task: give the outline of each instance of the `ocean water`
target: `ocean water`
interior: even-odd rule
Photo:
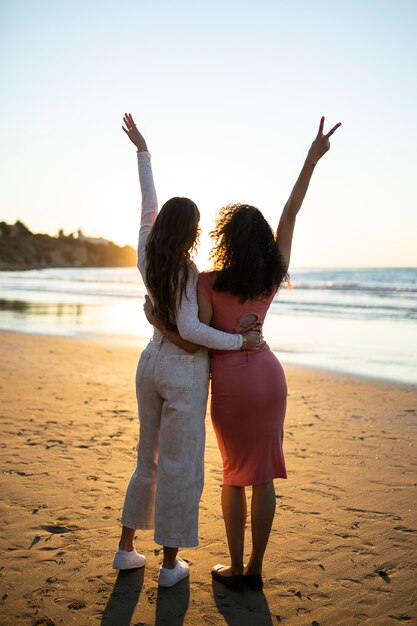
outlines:
[[[417,385],[417,268],[333,269],[318,269],[295,269],[291,271],[291,288],[282,288],[271,308],[264,326],[264,335],[281,362],[321,368],[347,373],[373,377]],[[66,269],[23,270],[19,272],[0,272],[0,328],[25,332],[116,339],[143,345],[152,333],[144,316],[142,308],[146,291],[136,268]]]

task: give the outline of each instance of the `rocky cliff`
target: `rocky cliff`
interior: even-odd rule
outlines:
[[[120,247],[113,243],[105,240],[97,240],[84,237],[63,236],[55,237],[43,234],[32,234],[24,225],[19,222],[12,226],[7,225],[3,222],[0,229],[0,270],[8,270],[29,269],[53,267],[109,267],[134,266],[136,262],[136,254],[133,248],[129,246]]]

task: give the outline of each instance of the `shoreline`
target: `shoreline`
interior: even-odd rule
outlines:
[[[0,342],[2,334],[37,336],[68,340],[71,341],[92,342],[96,344],[108,345],[116,347],[123,347],[141,350],[145,348],[150,338],[141,340],[138,336],[123,336],[109,333],[108,335],[98,334],[71,335],[19,330],[10,330],[0,328]],[[285,355],[273,349],[274,353],[285,368],[310,371],[321,373],[326,375],[344,378],[377,384],[397,386],[401,388],[417,390],[417,383],[407,382],[375,375],[355,373],[331,368],[331,367],[307,365],[286,361]]]
[[[327,376],[338,378],[346,378],[356,382],[368,383],[377,385],[398,387],[404,389],[417,390],[417,383],[404,382],[394,379],[364,374],[354,373],[319,366],[305,365],[293,363],[287,363],[284,359],[280,359],[280,362],[287,368],[291,368],[295,370],[310,371],[324,374]]]
[[[417,315],[417,295],[414,272],[408,268],[330,269],[325,270],[314,268],[308,270],[294,269],[292,278],[295,286],[293,290],[282,290],[271,306],[264,324],[264,334],[271,348],[284,364],[363,376],[370,379],[417,386],[417,335],[414,331]],[[137,345],[149,338],[151,331],[142,310],[145,288],[136,269],[132,267],[87,269],[65,268],[1,274],[3,299],[0,303],[0,327],[6,330],[84,337]]]
[[[137,531],[136,545],[147,557],[146,569],[117,574],[110,568],[120,529],[120,513],[128,480],[135,466],[138,425],[134,381],[139,348],[79,339],[1,332],[1,445],[3,462],[0,536],[3,552],[1,576],[4,591],[0,605],[0,623],[17,625],[52,624],[102,625],[141,624],[267,626],[281,621],[295,626],[369,623],[378,626],[416,620],[415,586],[417,517],[415,512],[417,415],[417,390],[296,367],[285,367],[289,390],[284,442],[288,480],[275,480],[277,509],[265,561],[263,594],[246,590],[238,595],[211,581],[210,570],[214,564],[227,562],[227,550],[220,503],[222,475],[220,456],[209,416],[206,421],[205,484],[200,510],[200,546],[180,552],[190,563],[191,577],[173,589],[159,590],[156,581],[162,554],[150,531]],[[247,532],[244,558],[248,558],[251,540]]]

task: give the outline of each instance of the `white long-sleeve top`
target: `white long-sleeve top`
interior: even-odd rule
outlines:
[[[196,288],[199,271],[193,262],[190,267],[186,290],[177,309],[176,316],[176,323],[179,333],[184,339],[206,347],[218,350],[240,350],[242,343],[242,335],[222,332],[200,322],[198,315],[198,308]],[[137,152],[139,176],[142,198],[141,219],[138,242],[137,255],[137,265],[146,286],[146,259],[145,250],[148,237],[158,213],[158,204],[151,165],[150,154],[146,152]],[[159,340],[162,335],[155,329],[153,338]]]

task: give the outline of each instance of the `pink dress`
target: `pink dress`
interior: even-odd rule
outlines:
[[[211,416],[223,462],[223,484],[238,486],[264,484],[275,478],[287,478],[283,450],[283,426],[286,412],[287,386],[283,368],[267,344],[257,351],[242,351],[238,352],[211,350]],[[211,303],[213,308],[212,327],[231,333],[240,333],[250,329],[261,330],[267,312],[275,294],[267,298],[259,298],[240,303],[238,297],[226,292],[213,291],[214,274],[200,273],[197,288]]]

